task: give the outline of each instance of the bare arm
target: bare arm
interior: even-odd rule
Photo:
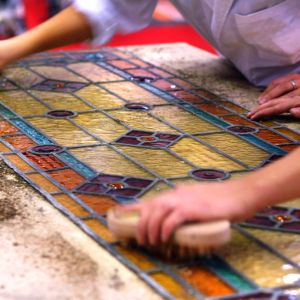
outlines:
[[[0,44],[0,68],[4,67],[9,63],[16,60],[31,54],[62,46],[92,38],[92,30],[90,25],[85,16],[77,11],[74,7],[70,6],[52,18],[35,28],[21,35],[2,42]]]

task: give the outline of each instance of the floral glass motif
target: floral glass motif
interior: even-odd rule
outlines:
[[[167,147],[171,145],[175,142],[179,140],[180,136],[171,134],[150,132],[133,130],[129,132],[125,135],[118,139],[116,142],[117,143],[128,145],[144,146],[156,148],[162,148]]]
[[[5,162],[81,228],[88,227],[88,234],[125,265],[132,270],[165,299],[252,300],[298,300],[300,296],[298,285],[300,270],[292,245],[300,242],[300,201],[266,209],[244,223],[234,225],[234,237],[232,242],[223,252],[207,257],[198,257],[194,260],[180,263],[166,261],[150,254],[141,249],[125,249],[114,239],[106,227],[105,215],[108,209],[116,205],[149,197],[172,187],[178,183],[203,180],[220,181],[252,171],[251,164],[243,163],[244,157],[252,164],[244,145],[250,145],[255,166],[262,166],[280,158],[300,144],[300,134],[275,122],[253,122],[245,117],[246,109],[228,100],[214,94],[157,66],[142,60],[133,54],[116,49],[102,49],[86,51],[43,53],[18,62],[10,75],[3,74],[0,81],[0,155]],[[212,128],[194,134],[186,129],[192,126],[187,115]],[[85,71],[92,66],[97,72],[97,81],[90,79]],[[131,87],[136,87],[143,95],[132,100],[130,93]],[[123,114],[138,118],[138,123],[117,117]],[[45,71],[46,76],[35,78],[34,68]],[[98,116],[104,116],[99,122],[86,117],[92,113]],[[185,126],[181,128],[178,118],[183,111]],[[54,95],[64,95],[61,101],[50,102]],[[95,105],[94,97],[103,101],[104,105]],[[126,91],[119,95],[118,85],[122,85]],[[101,81],[100,71],[110,75]],[[31,106],[24,104],[24,95],[30,100]],[[218,143],[209,139],[210,136],[219,137]],[[43,108],[39,114],[33,109],[38,106]],[[269,234],[281,235],[276,240]],[[286,246],[283,252],[281,245],[283,239]],[[62,78],[62,74],[68,74],[68,79]],[[26,116],[17,113],[26,111]],[[88,86],[87,92],[80,91]],[[77,74],[81,79],[76,83]],[[293,244],[289,235],[293,234]],[[82,138],[75,139],[76,134]],[[58,70],[54,77],[54,69]],[[68,101],[69,97],[76,100]],[[71,69],[76,64],[76,70]]]

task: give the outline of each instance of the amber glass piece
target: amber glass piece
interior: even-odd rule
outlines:
[[[273,144],[280,144],[289,143],[292,141],[276,133],[266,129],[261,129],[256,135],[261,138]]]
[[[156,107],[152,110],[153,114],[186,132],[192,134],[213,131],[220,131],[220,128],[183,109],[173,106],[162,106],[160,107]]]
[[[132,82],[119,82],[115,83],[111,83],[103,84],[103,87],[107,88],[110,91],[124,99],[128,101],[129,102],[141,102],[141,101],[147,104],[167,104],[167,101],[166,101],[161,98],[142,88]]]
[[[49,171],[48,173],[52,178],[61,184],[61,185],[70,190],[74,188],[80,184],[86,179],[74,171],[70,169],[63,169],[65,170]]]
[[[234,230],[232,232],[232,239],[230,243],[219,249],[219,254],[233,267],[255,282],[255,283],[264,288],[269,288],[287,285],[294,283],[294,281],[291,282],[291,278],[294,278],[292,274],[298,274],[297,270],[290,265],[289,268],[285,268],[286,262],[281,259],[250,239],[249,239]],[[278,238],[278,244],[282,241]]]
[[[97,82],[116,81],[123,80],[123,78],[119,76],[114,73],[107,70],[95,64],[89,62],[87,63],[78,63],[69,65],[68,67],[72,70],[93,82]]]
[[[110,63],[108,64],[110,64],[120,69],[124,69],[122,70],[129,69],[137,67],[135,65],[128,62],[124,60],[112,60],[108,62]]]
[[[178,98],[193,104],[201,103],[203,102],[203,98],[199,97],[200,96],[196,95],[184,90],[180,91],[169,92],[173,95]]]
[[[290,222],[292,219],[292,217],[288,215],[278,215],[274,217],[275,220],[281,223]]]
[[[220,106],[215,105],[217,104],[207,103],[203,103],[201,104],[195,104],[196,107],[207,112],[211,113],[215,115],[223,115],[231,113],[231,112]]]
[[[97,108],[106,109],[120,108],[126,103],[117,97],[111,94],[107,91],[97,86],[93,85],[90,85],[86,87],[77,92],[76,95],[87,101],[91,104]]]
[[[292,144],[290,145],[284,145],[280,146],[280,148],[288,152],[290,152],[298,148],[299,146],[300,145]]]
[[[12,154],[4,156],[11,162],[20,170],[24,172],[34,171],[33,170],[33,168],[29,165],[22,159],[17,155],[15,154]]]
[[[125,146],[117,146],[118,149],[124,152],[131,157],[138,161],[143,165],[153,171],[164,177],[169,177],[186,176],[192,167],[183,161],[163,150],[159,149],[152,149],[140,148]]]
[[[109,112],[110,115],[126,124],[128,126],[137,130],[159,131],[167,133],[178,133],[176,130],[154,118],[147,113],[147,112],[135,110],[136,111],[130,110],[131,111],[125,110],[117,110]]]
[[[21,87],[26,88],[30,88],[30,87],[43,81],[44,80],[43,78],[27,69],[23,68],[7,68],[4,73],[5,77],[12,80],[13,81],[18,85]]]
[[[79,194],[75,194],[91,208],[99,214],[101,215],[106,214],[107,210],[117,205],[117,204],[111,197],[102,195],[91,195]]]
[[[114,190],[124,189],[125,187],[125,185],[121,183],[115,182],[117,183],[109,183],[107,186],[110,188]]]
[[[46,191],[50,193],[58,192],[59,190],[57,186],[56,186],[46,178],[43,176],[37,173],[33,173],[35,174],[27,174],[27,177],[36,184],[40,187]]]
[[[70,151],[76,157],[83,162],[95,169],[96,171],[101,172],[108,174],[113,174],[117,175],[135,177],[148,178],[152,178],[153,176],[143,169],[120,154],[106,146],[98,146],[94,147],[88,147],[81,149],[74,149]]]
[[[79,217],[85,217],[89,215],[90,214],[73,199],[67,195],[65,194],[61,194],[59,195],[55,195],[54,198],[61,204],[76,216]]]
[[[36,145],[36,143],[28,137],[25,135],[22,135],[18,136],[6,137],[5,140],[9,143],[16,149],[22,152],[23,151],[25,151],[30,148]]]
[[[164,91],[172,91],[181,90],[182,88],[177,86],[176,84],[163,79],[159,79],[152,82],[152,85]]]
[[[41,169],[44,170],[49,170],[57,168],[65,167],[65,164],[53,155],[38,155],[28,152],[23,154]]]
[[[234,293],[234,290],[227,284],[215,275],[209,271],[200,267],[191,267],[187,268],[179,269],[178,272],[184,279],[203,294],[207,296],[213,297],[230,295]]]
[[[128,129],[120,124],[116,121],[99,112],[88,113],[80,114],[73,119],[78,124],[89,131],[91,133],[107,142],[111,142],[128,131]]]
[[[223,101],[222,104],[224,106],[229,109],[230,109],[235,112],[240,113],[246,113],[247,111],[246,109],[238,105],[228,101]]]
[[[73,146],[82,145],[95,144],[99,142],[89,135],[73,124],[68,120],[64,119],[42,118],[37,117],[30,119],[30,123],[42,131],[55,141],[62,146]]]
[[[209,168],[219,169],[227,171],[242,170],[243,168],[242,166],[230,159],[216,152],[207,146],[202,144],[199,142],[190,138],[183,138],[174,145],[170,147],[174,152],[185,158],[201,168],[206,168],[211,169]]]
[[[276,128],[276,132],[277,131],[297,141],[300,141],[300,134],[299,134],[296,132],[288,128],[283,127],[281,128]]]
[[[11,150],[2,143],[0,141],[0,152],[4,153],[11,152]]]
[[[18,133],[19,131],[16,127],[12,126],[9,122],[5,121],[0,121],[0,135],[8,135]]]
[[[157,273],[152,275],[152,278],[164,288],[173,296],[177,299],[183,300],[190,300],[195,299],[192,295],[188,294],[188,291],[171,277],[168,275],[164,273]]]
[[[251,167],[255,167],[261,163],[261,162],[269,157],[269,153],[245,141],[238,137],[228,133],[221,134],[213,134],[209,135],[199,136],[199,139],[204,141],[233,157],[250,166]]]
[[[78,75],[74,74],[73,72],[69,71],[62,67],[52,66],[33,66],[35,67],[31,67],[31,69],[48,79],[57,80],[67,81],[78,82],[87,82],[87,80]]]
[[[106,226],[105,226],[99,221],[95,219],[90,219],[83,222],[88,226],[98,235],[103,239],[108,242],[115,242],[116,240],[116,239]]]
[[[149,270],[155,268],[155,264],[150,261],[148,257],[142,254],[142,252],[132,248],[128,248],[121,246],[120,247],[116,247],[116,248],[118,251],[120,253],[126,258],[140,268],[140,269],[145,270]]]
[[[79,111],[83,111],[91,109],[87,104],[68,93],[44,91],[38,91],[33,90],[31,93],[42,100],[47,104],[54,110],[62,110]]]
[[[233,116],[223,116],[222,118],[226,121],[232,124],[233,125],[240,125],[253,127],[257,127],[258,125],[251,121],[236,115],[231,115]]]

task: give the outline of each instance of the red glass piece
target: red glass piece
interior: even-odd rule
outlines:
[[[144,136],[142,137],[147,136],[152,136],[153,133],[152,132],[140,131],[134,130],[126,134],[128,136],[132,136],[139,137]]]
[[[122,189],[115,189],[108,192],[108,194],[109,194],[117,196],[133,197],[139,194],[140,192],[140,190],[138,189],[129,188],[126,188]]]
[[[152,108],[148,105],[143,103],[128,103],[130,104],[126,104],[125,106],[127,109],[136,110],[149,110]]]
[[[273,217],[275,218],[274,219],[278,222],[282,223],[289,222],[293,219],[291,216],[287,215],[277,215]]]
[[[110,175],[99,175],[93,179],[92,182],[95,183],[99,183],[106,184],[122,181],[124,177],[120,176]]]
[[[142,188],[148,187],[152,182],[151,180],[148,180],[136,178],[129,178],[125,180],[125,183],[129,186],[131,187]]]
[[[300,219],[300,210],[294,210],[291,215],[292,215],[298,219]]]
[[[53,117],[59,118],[63,118],[75,116],[75,113],[73,111],[63,110],[54,110],[47,112],[47,115]]]
[[[294,230],[299,231],[300,229],[300,222],[292,222],[288,223],[284,223],[279,227],[281,228]]]
[[[198,179],[205,180],[210,180],[225,179],[229,177],[229,174],[221,170],[207,169],[201,169],[199,170],[194,170],[191,174]]]
[[[136,145],[140,144],[140,141],[138,139],[129,137],[123,137],[119,139],[115,142],[119,143],[132,145]]]
[[[138,140],[143,141],[152,142],[157,141],[157,138],[152,136],[143,136],[138,138],[140,139]]]
[[[114,182],[116,183],[110,183],[106,186],[112,189],[117,190],[124,189],[125,187],[125,185],[124,184],[119,182]]]
[[[27,152],[23,154],[41,169],[44,170],[48,170],[65,167],[66,165],[60,160],[54,156],[52,155],[46,155],[34,154],[30,152]]]
[[[246,126],[231,126],[227,128],[229,131],[239,134],[245,134],[252,133],[256,132],[256,129],[252,127]]]
[[[155,134],[156,137],[162,140],[174,141],[175,140],[179,138],[179,136],[175,135],[160,133]]]
[[[47,154],[56,153],[61,151],[64,149],[60,146],[56,145],[39,145],[34,147],[33,147],[29,150],[32,152],[38,154]]]
[[[158,141],[156,142],[146,142],[142,144],[142,146],[149,147],[154,147],[161,148],[166,147],[170,145],[170,142],[166,141]]]
[[[253,218],[246,220],[247,225],[248,224],[259,225],[270,227],[272,227],[277,224],[271,220],[267,217],[258,216],[254,216]]]
[[[94,193],[99,194],[104,193],[107,189],[106,187],[100,184],[88,183],[85,184],[81,186],[81,187],[77,189],[77,191],[82,192]]]

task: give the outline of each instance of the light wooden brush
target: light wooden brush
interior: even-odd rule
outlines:
[[[167,258],[184,259],[186,258],[191,259],[200,255],[208,254],[230,241],[231,235],[230,226],[230,222],[226,220],[219,220],[221,221],[190,223],[182,225],[175,230],[170,241],[159,246],[160,247],[146,246],[149,251],[163,256]],[[123,213],[115,209],[110,209],[107,214],[107,220],[109,229],[113,232],[114,235],[126,245],[136,244],[136,230],[139,219],[139,215],[135,213]]]

